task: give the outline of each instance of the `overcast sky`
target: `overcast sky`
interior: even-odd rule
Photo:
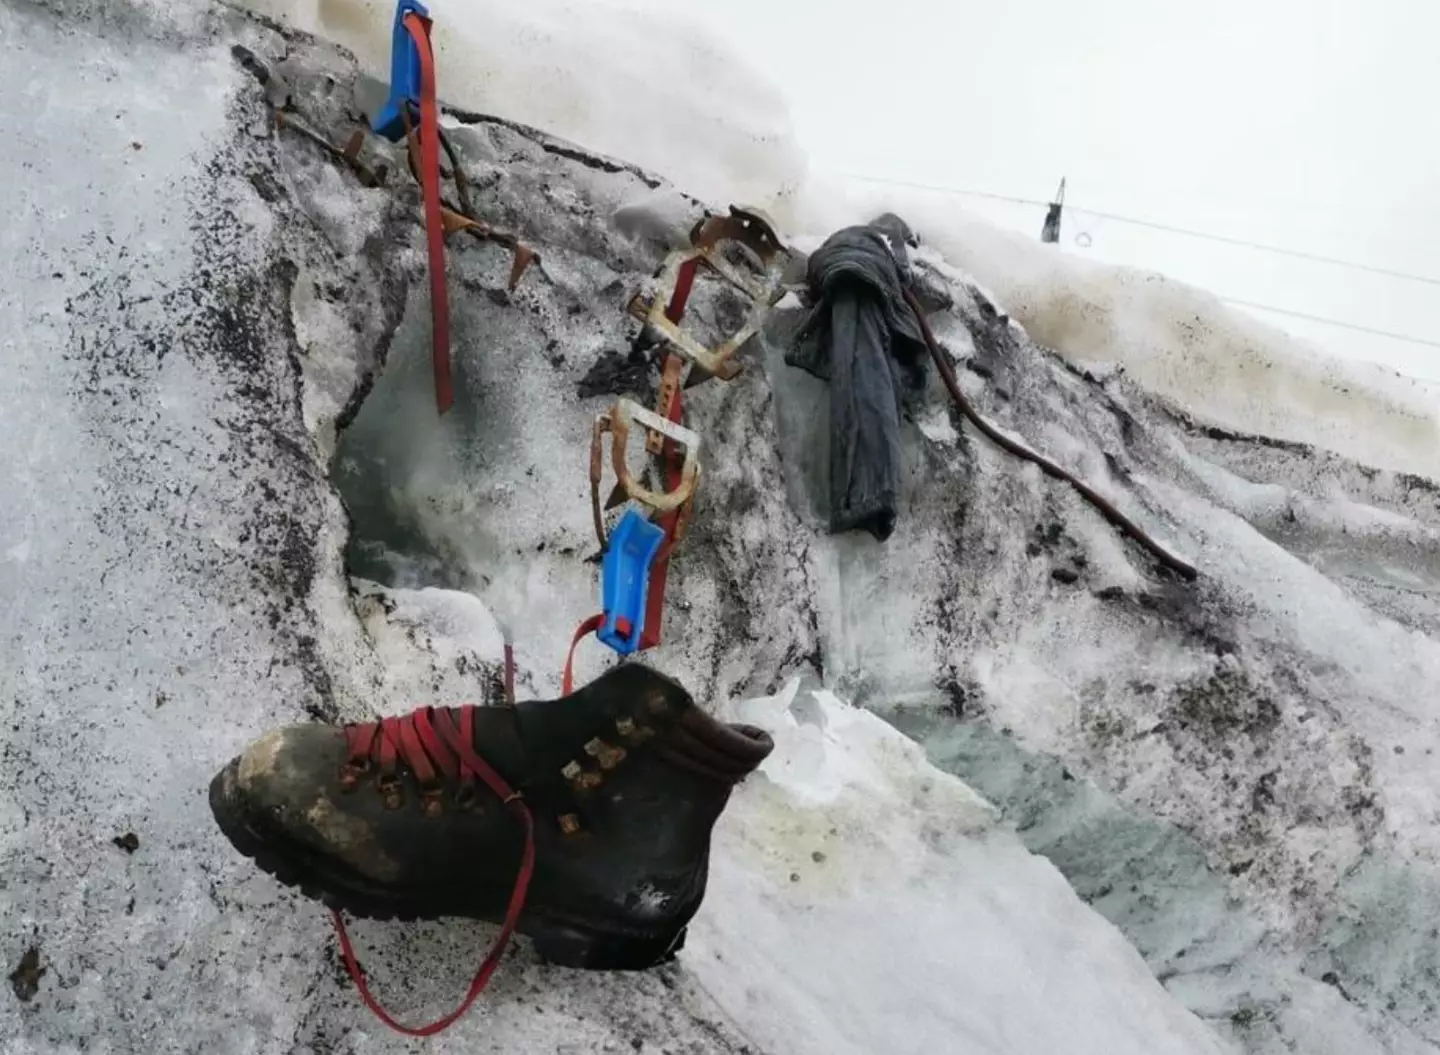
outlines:
[[[1003,2],[716,0],[692,8],[765,66],[787,94],[797,129],[817,168],[1037,199],[1050,198],[1063,174],[1069,178],[1070,204],[1440,278],[1440,147],[1435,109],[1440,105],[1440,4],[1430,0],[1377,0],[1369,4],[1323,0],[1212,0],[1204,4],[1140,0],[1008,0]],[[1064,250],[1160,270],[1230,296],[1440,340],[1440,286],[1404,282],[1076,215],[1067,217]],[[1272,321],[1343,353],[1440,379],[1440,350],[1271,317]],[[1043,214],[1032,208],[958,197],[972,211],[1038,234]]]
[[[1440,105],[1440,0],[1269,0],[1168,3],[1163,0],[884,0],[526,0],[434,0],[443,92],[655,165],[668,160],[671,175],[703,193],[713,159],[704,151],[723,131],[685,124],[685,114],[718,107],[713,96],[738,113],[765,94],[746,87],[768,76],[779,88],[814,168],[1031,199],[1046,199],[1069,177],[1063,251],[1160,271],[1228,296],[1440,341],[1440,285],[1405,282],[1085,216],[1087,208],[1440,278],[1440,158],[1434,109]],[[394,0],[247,0],[328,33],[384,64]],[[1384,362],[1419,376],[1440,379],[1440,350],[1267,315],[1269,320],[1345,356]],[[645,17],[611,12],[620,5],[701,21],[764,72],[727,78],[720,59],[694,40],[683,49]],[[957,195],[963,208],[1038,236],[1044,210]],[[676,171],[677,141],[697,164]]]

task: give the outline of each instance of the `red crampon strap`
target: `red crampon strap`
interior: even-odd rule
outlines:
[[[664,533],[664,541],[651,570],[646,602],[645,622],[641,633],[640,650],[647,650],[660,644],[666,592],[668,583],[668,569],[681,514],[681,510],[673,510],[661,516],[658,522]],[[673,490],[680,485],[682,478],[679,458],[673,443],[666,439],[661,457],[666,486]],[[672,421],[679,423],[683,416],[683,396],[678,388],[665,416]]]
[[[660,645],[670,556],[674,546],[681,514],[680,510],[673,510],[659,517],[658,523],[665,535],[662,546],[651,568],[646,601],[645,619],[639,647],[642,652]],[[684,317],[701,261],[698,256],[684,262],[677,273],[674,289],[665,313],[672,323],[679,324]],[[672,490],[679,486],[682,478],[674,443],[666,439],[661,448],[662,469],[666,487]],[[678,424],[683,419],[683,387],[677,385],[669,405],[659,409],[662,416]],[[667,352],[662,362],[662,373],[675,353]]]
[[[640,650],[647,650],[660,645],[669,562],[674,545],[681,514],[679,510],[673,510],[661,516],[658,522],[664,533],[662,547],[651,569],[646,604],[645,621],[641,636]],[[700,263],[700,257],[693,257],[681,265],[665,316],[678,325],[684,317]],[[682,476],[674,442],[667,440],[663,444],[661,458],[666,487],[672,490],[679,486]],[[683,387],[677,386],[669,406],[661,408],[663,416],[678,424],[683,419]],[[666,354],[666,360],[675,353]]]
[[[640,650],[647,650],[660,645],[666,591],[668,582],[668,569],[681,515],[681,510],[673,510],[662,515],[658,522],[664,533],[662,546],[651,568],[646,603],[645,620],[641,635]],[[675,444],[667,439],[662,447],[661,462],[667,488],[673,490],[680,485],[682,478],[680,463]],[[683,390],[678,385],[669,406],[663,409],[664,416],[677,424],[683,419]],[[678,305],[678,314],[682,317],[689,290],[685,290],[686,298],[679,298],[680,289],[677,284],[677,296],[672,302],[672,309]]]
[[[576,631],[567,654],[562,680],[562,696],[569,696],[573,691],[573,665],[575,650],[582,639],[598,630],[604,623],[605,618],[604,614],[597,614],[583,621]]]
[[[678,270],[671,300],[666,309],[666,316],[672,323],[679,324],[685,313],[700,263],[700,257],[694,257],[685,261]]]
[[[392,772],[397,759],[408,765],[422,785],[435,781],[437,771],[469,788],[478,778],[513,812],[524,828],[524,846],[521,862],[499,934],[476,973],[461,1004],[448,1015],[423,1027],[409,1027],[397,1021],[372,995],[356,956],[340,911],[332,913],[346,967],[365,1005],[388,1027],[408,1036],[427,1037],[441,1032],[465,1014],[488,983],[500,961],[519,922],[535,867],[535,834],[533,816],[519,793],[473,749],[474,707],[466,706],[453,712],[423,708],[407,716],[346,728],[351,764],[359,762],[378,763],[383,774]]]
[[[430,284],[432,303],[432,353],[437,409],[442,415],[453,406],[448,298],[445,274],[445,236],[441,209],[438,110],[435,67],[430,38],[431,20],[411,11],[402,22],[415,43],[421,71],[420,124],[421,176],[428,247]]]

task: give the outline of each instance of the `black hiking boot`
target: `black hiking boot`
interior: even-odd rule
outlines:
[[[551,963],[596,969],[644,969],[673,957],[705,892],[711,830],[735,784],[756,768],[774,746],[766,733],[753,727],[724,725],[702,712],[680,685],[638,664],[619,666],[567,698],[501,707],[426,708],[405,717],[352,726],[299,725],[266,735],[224,768],[210,786],[210,804],[220,827],[237,849],[282,882],[336,909],[375,919],[461,916],[515,924]],[[527,892],[516,887],[526,861],[527,826],[533,826],[534,868]]]

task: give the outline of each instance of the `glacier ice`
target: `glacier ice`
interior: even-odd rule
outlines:
[[[715,709],[737,708],[775,728],[783,750],[738,799],[719,836],[712,896],[679,965],[643,976],[576,976],[515,954],[478,1011],[433,1047],[442,1050],[873,1051],[911,1033],[925,1050],[988,1050],[1420,1052],[1436,1046],[1434,721],[1423,691],[1436,674],[1434,416],[1426,395],[1322,362],[1190,290],[1111,268],[1084,272],[963,218],[913,216],[957,302],[939,326],[972,396],[997,423],[1072,465],[1204,566],[1198,588],[1168,583],[1088,508],[956,425],[937,390],[909,430],[906,512],[888,545],[823,535],[823,389],[780,361],[791,309],[749,351],[741,380],[694,389],[688,406],[710,443],[704,504],[676,565],[665,647],[654,657]],[[13,456],[0,465],[0,706],[7,763],[0,782],[0,957],[12,965],[33,945],[47,970],[32,1001],[0,1000],[0,1051],[354,1051],[386,1043],[339,978],[323,915],[246,866],[211,828],[201,790],[213,766],[267,727],[309,715],[329,721],[495,693],[499,640],[515,636],[522,693],[554,692],[563,640],[596,600],[583,468],[589,416],[606,401],[575,392],[596,358],[627,346],[619,305],[696,201],[646,173],[479,114],[451,115],[488,216],[541,244],[544,266],[507,298],[502,253],[478,246],[452,252],[460,405],[443,421],[432,415],[420,231],[403,196],[360,189],[303,143],[273,137],[254,85],[227,55],[234,42],[287,62],[308,113],[341,127],[357,67],[345,53],[208,4],[69,3],[0,6],[0,112],[19,116],[3,165],[20,201],[0,240],[9,275],[0,429]],[[625,100],[644,96],[644,81],[598,70],[594,117],[552,105],[503,51],[529,30],[514,11],[484,63],[513,80],[463,89],[539,108],[518,115],[661,171],[709,198],[768,189],[800,245],[874,204],[808,191],[762,88],[710,123],[712,155],[639,135]],[[414,929],[357,926],[376,984],[419,1016],[458,993],[486,935],[447,921]],[[672,102],[670,130],[726,83],[718,64]],[[366,5],[297,7],[345,32],[371,33]],[[581,40],[590,22],[553,20],[544,32]],[[582,676],[606,660],[597,647],[581,654]],[[127,830],[140,838],[133,855],[110,844]]]

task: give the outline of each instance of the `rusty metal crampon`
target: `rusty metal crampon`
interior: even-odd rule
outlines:
[[[651,336],[682,356],[696,371],[728,381],[741,371],[733,356],[761,327],[784,291],[781,281],[783,263],[788,254],[769,219],[760,211],[732,205],[728,216],[712,215],[700,222],[691,234],[692,248],[670,253],[658,274],[654,294],[639,293],[628,303],[627,312],[644,323]],[[752,306],[740,330],[715,347],[706,347],[683,329],[681,322],[695,280],[702,266],[748,298]],[[751,259],[748,274],[725,257],[726,245],[743,247]]]
[[[666,419],[622,397],[607,411],[597,416],[593,427],[590,461],[590,480],[593,518],[597,537],[603,550],[608,543],[604,522],[604,510],[613,509],[628,500],[634,501],[655,516],[677,511],[679,520],[675,536],[667,546],[667,551],[682,534],[699,480],[699,437],[690,429]],[[667,490],[654,490],[641,483],[642,474],[632,472],[628,460],[629,434],[636,424],[670,441],[684,452],[676,485]],[[617,482],[602,510],[600,488],[603,472],[603,438],[608,432],[611,436],[611,463]]]

